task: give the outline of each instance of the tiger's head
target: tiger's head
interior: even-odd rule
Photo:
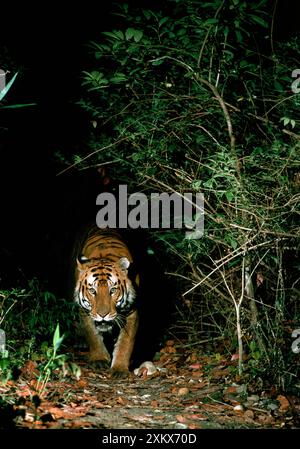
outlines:
[[[133,307],[136,293],[132,283],[128,276],[128,270],[130,263],[127,257],[122,257],[114,262],[105,258],[99,259],[88,259],[82,255],[77,261],[77,280],[75,290],[75,300],[84,311],[89,314],[99,332],[103,332],[110,331],[115,323],[120,329],[123,326],[126,315]]]

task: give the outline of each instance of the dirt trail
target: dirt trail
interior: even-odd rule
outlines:
[[[201,354],[196,351],[175,345],[173,341],[169,341],[161,351],[155,365],[157,370],[149,376],[151,365],[140,368],[139,372],[131,373],[128,379],[120,380],[111,379],[108,371],[95,372],[79,359],[81,374],[78,379],[57,372],[57,380],[50,380],[42,390],[37,391],[37,381],[36,364],[29,361],[18,380],[8,382],[0,387],[0,393],[7,401],[1,413],[0,428],[12,427],[17,428],[54,429],[81,428],[110,429],[169,429],[276,428],[299,428],[300,402],[296,397],[286,397],[275,390],[257,392],[242,382],[236,374],[236,360],[232,361],[225,357]]]

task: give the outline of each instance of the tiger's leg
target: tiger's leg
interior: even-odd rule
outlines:
[[[98,333],[96,329],[93,321],[91,317],[84,312],[80,313],[86,339],[89,347],[89,360],[92,362],[99,362],[99,367],[105,367],[109,366],[111,358],[104,344],[102,336]]]
[[[124,377],[128,375],[128,371],[130,359],[133,349],[135,341],[135,338],[138,326],[138,315],[136,310],[127,317],[125,327],[121,330],[113,351],[113,356],[111,368],[112,376],[116,378],[120,377]]]

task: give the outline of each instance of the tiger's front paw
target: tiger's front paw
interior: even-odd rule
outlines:
[[[110,362],[103,360],[91,360],[88,362],[88,366],[97,371],[108,370],[110,367]]]
[[[129,370],[128,369],[112,368],[111,371],[111,378],[114,379],[123,379],[128,378],[129,374]]]

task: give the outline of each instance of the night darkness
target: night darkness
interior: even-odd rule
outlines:
[[[1,192],[1,219],[0,262],[2,282],[12,282],[20,267],[26,276],[38,275],[51,278],[51,266],[59,267],[64,254],[63,247],[70,228],[75,228],[77,218],[87,210],[94,214],[94,180],[77,174],[71,171],[64,177],[56,177],[62,167],[54,160],[55,151],[71,152],[86,144],[88,132],[88,121],[82,110],[74,104],[80,97],[81,90],[80,81],[81,72],[89,67],[89,51],[86,43],[101,37],[101,32],[117,24],[117,19],[111,15],[112,4],[109,0],[79,4],[74,3],[63,9],[53,5],[34,8],[27,5],[1,8],[0,45],[6,62],[11,60],[13,65],[12,73],[21,68],[21,72],[7,98],[10,104],[36,102],[37,106],[22,109],[0,110]],[[287,39],[290,33],[297,29],[300,12],[298,2],[281,0],[277,12],[279,19],[275,33],[277,39]],[[86,204],[82,207],[84,198],[88,198]],[[140,2],[142,8],[147,2]]]
[[[1,281],[10,283],[18,273],[20,267],[25,277],[35,275],[47,277],[56,277],[57,272],[50,269],[53,264],[60,267],[67,248],[65,237],[70,234],[65,229],[74,225],[74,217],[80,215],[79,207],[86,193],[94,205],[96,191],[91,199],[88,179],[73,173],[64,177],[56,177],[61,168],[53,156],[56,151],[71,152],[83,145],[86,137],[88,125],[82,111],[74,103],[80,99],[81,70],[88,66],[89,51],[86,44],[92,39],[99,38],[101,31],[108,28],[113,21],[110,12],[111,7],[110,2],[101,2],[101,7],[84,8],[76,6],[62,10],[54,8],[30,9],[26,6],[16,15],[15,11],[7,11],[5,25],[1,24],[1,35],[0,40],[3,53],[14,66],[12,71],[20,70],[19,77],[8,97],[9,104],[24,103],[37,103],[36,106],[21,109],[1,110],[1,217],[1,267],[6,266],[6,271],[2,270]],[[64,228],[60,234],[59,228]]]

